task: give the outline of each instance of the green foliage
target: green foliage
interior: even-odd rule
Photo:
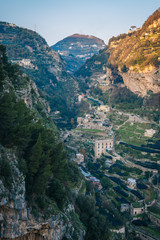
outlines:
[[[110,234],[106,217],[105,217],[97,212],[96,209],[96,204],[94,198],[93,198],[89,196],[79,195],[76,201],[76,210],[80,217],[80,219],[83,223],[86,226],[87,230],[85,238],[86,240],[90,240],[94,239],[95,240],[99,240],[103,239],[106,240],[110,239]]]
[[[18,166],[21,172],[24,174],[26,183],[26,197],[30,202],[40,196],[45,196],[47,187],[52,191],[47,195],[57,202],[58,207],[62,209],[67,200],[70,196],[70,192],[65,186],[71,184],[76,184],[79,180],[80,173],[75,166],[67,161],[67,155],[63,145],[55,135],[54,131],[46,127],[41,120],[37,121],[34,114],[30,112],[30,109],[26,107],[25,103],[21,100],[17,99],[12,89],[4,93],[1,88],[0,107],[0,144],[9,148],[15,148],[18,156]],[[0,46],[0,51],[4,50],[4,54],[3,64],[0,62],[6,77],[17,81],[17,75],[16,71],[19,71],[16,66],[12,67],[7,61],[5,54],[5,48]],[[0,176],[4,179],[7,186],[9,186],[11,179],[10,165],[6,160],[0,160]],[[41,198],[38,202],[41,209],[46,208],[45,207]]]
[[[52,179],[49,185],[49,187],[47,191],[47,195],[52,199],[55,200],[59,208],[62,210],[67,200],[67,196],[66,191],[62,183],[63,182],[59,182],[61,181],[57,179]]]

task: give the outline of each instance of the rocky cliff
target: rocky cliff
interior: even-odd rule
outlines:
[[[0,165],[1,169],[0,184],[0,239],[10,239],[33,240],[39,240],[43,239],[52,240],[61,240],[65,236],[71,239],[74,232],[76,224],[78,224],[76,229],[77,233],[77,239],[82,240],[85,232],[83,228],[82,224],[74,219],[75,222],[72,222],[73,215],[75,214],[73,205],[69,205],[65,211],[63,212],[56,213],[48,218],[49,219],[45,219],[42,215],[38,218],[33,215],[32,207],[29,207],[25,199],[25,179],[23,175],[18,168],[18,159],[15,151],[11,150],[5,148],[0,145]],[[7,170],[3,171],[6,165],[8,165]]]
[[[60,41],[51,47],[55,50],[55,51],[59,53],[66,63],[66,70],[72,73],[76,71],[78,69],[84,64],[86,60],[93,56],[94,54],[98,54],[99,50],[105,48],[105,44],[104,41],[98,38],[93,36],[77,34],[74,34]]]
[[[129,89],[133,92],[144,97],[150,91],[152,91],[154,93],[159,93],[160,91],[160,69],[154,68],[153,67],[151,71],[144,72],[146,71],[138,72],[137,72],[129,70],[129,71],[125,73],[121,72],[121,75],[123,79],[124,83],[127,87]]]

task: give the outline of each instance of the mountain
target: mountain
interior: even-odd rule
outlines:
[[[71,114],[74,103],[74,98],[77,93],[78,89],[78,84],[74,77],[67,73],[65,69],[65,65],[59,54],[49,47],[44,39],[37,33],[33,31],[23,28],[21,28],[13,24],[8,23],[4,22],[0,22],[0,43],[6,46],[8,55],[9,61],[15,64],[19,64],[24,72],[29,75],[36,84],[43,92],[45,96],[50,102],[51,111],[60,111],[63,116],[68,116]]]
[[[86,60],[93,56],[94,54],[98,54],[99,50],[105,48],[105,44],[104,41],[98,38],[93,36],[77,34],[74,34],[70,36],[65,38],[57,43],[50,47],[60,54],[65,61],[66,63],[66,70],[72,73],[79,68],[84,64]]]
[[[107,48],[103,51],[103,56],[107,57],[106,66],[104,62],[104,57],[102,57],[102,53],[89,60],[86,64],[75,73],[75,76],[81,79],[81,81],[93,81],[96,72],[93,68],[93,72],[90,70],[97,61],[101,67],[102,63],[105,67],[99,71],[100,76],[104,76],[104,81],[106,85],[115,83],[119,82],[123,83],[133,92],[142,96],[144,96],[150,91],[157,94],[160,90],[160,28],[160,12],[158,8],[147,20],[142,27],[135,30],[136,31],[131,31],[127,34],[122,34],[116,37],[112,37],[109,41]],[[99,76],[97,80],[100,86],[101,85]],[[92,62],[91,66],[87,66]],[[88,75],[89,71],[91,73]]]

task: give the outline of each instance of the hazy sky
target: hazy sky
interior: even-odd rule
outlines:
[[[103,39],[107,43],[110,37],[115,36],[121,33],[128,32],[131,25],[134,25],[140,27],[144,22],[154,11],[160,7],[160,0],[0,0],[0,21],[4,21],[17,24],[16,25],[34,30],[36,25],[36,30],[41,36],[45,38],[49,45],[53,45],[58,41],[74,33],[79,33],[83,34],[94,35]]]

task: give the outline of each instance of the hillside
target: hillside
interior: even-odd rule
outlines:
[[[63,115],[69,115],[73,106],[75,94],[77,93],[78,89],[78,85],[75,79],[70,75],[66,72],[64,63],[59,54],[49,47],[44,39],[37,33],[33,31],[23,28],[21,28],[13,24],[8,23],[4,22],[0,22],[0,43],[6,46],[9,60],[13,63],[16,63],[20,65],[25,73],[27,73],[36,84],[43,92],[49,101],[50,103],[51,111],[59,110]]]
[[[7,60],[4,46],[0,45],[0,207],[1,221],[0,236],[3,236],[3,239],[11,239],[15,238],[26,239],[41,239],[45,236],[48,239],[62,239],[65,235],[71,239],[76,233],[80,240],[85,233],[83,225],[76,215],[73,204],[71,200],[72,193],[70,187],[75,188],[81,177],[77,167],[70,161],[69,161],[63,144],[55,132],[53,128],[53,124],[48,124],[52,127],[47,127],[47,121],[43,121],[37,118],[38,109],[37,104],[41,104],[41,109],[40,114],[45,113],[46,103],[42,101],[35,85],[16,65],[11,65]],[[26,100],[26,92],[29,93]]]
[[[111,55],[109,61],[113,65],[118,65],[119,69],[123,70],[124,64],[129,70],[138,71],[142,71],[146,72],[150,71],[155,67],[159,67],[160,63],[160,58],[159,60],[160,52],[160,12],[158,9],[154,14],[149,17],[142,27],[133,32],[130,31],[130,33],[125,35],[125,34],[114,38],[114,36],[109,42]]]
[[[107,57],[106,68],[100,70],[100,74],[106,75],[104,84],[108,85],[120,82],[124,83],[131,91],[135,93],[143,96],[147,95],[148,91],[150,90],[154,93],[158,93],[160,90],[160,50],[160,13],[159,9],[152,14],[144,24],[142,27],[132,32],[131,30],[128,34],[122,34],[116,37],[112,37],[109,41],[109,45],[103,54]],[[88,62],[80,69],[74,75],[78,77],[83,81],[88,77],[88,81],[92,81],[96,72],[93,70],[88,76],[88,72],[92,69],[95,64],[95,62],[99,62],[99,65],[104,64],[104,58],[101,53],[95,57],[92,66],[88,66]],[[98,76],[97,80],[101,86],[101,83]]]
[[[93,36],[77,34],[74,34],[60,41],[51,47],[62,56],[66,63],[66,70],[72,73],[78,69],[84,64],[86,60],[93,56],[94,54],[98,54],[99,50],[104,48],[106,46],[105,45],[104,41],[98,38]]]
[[[111,234],[109,230],[109,220],[103,216],[100,211],[97,211],[96,200],[96,190],[92,189],[85,180],[75,162],[69,157],[64,144],[55,132],[53,128],[37,117],[37,111],[35,99],[38,95],[35,94],[34,84],[20,69],[17,65],[13,65],[7,61],[7,57],[4,46],[0,44],[0,223],[1,221],[0,235],[4,239],[26,239],[30,240],[37,239],[77,240],[106,239],[110,240]],[[45,113],[45,101],[40,113]],[[25,99],[26,91],[30,93],[29,98]],[[82,192],[88,187],[88,195]],[[97,231],[93,231],[96,222]],[[47,122],[50,122],[50,117]]]

